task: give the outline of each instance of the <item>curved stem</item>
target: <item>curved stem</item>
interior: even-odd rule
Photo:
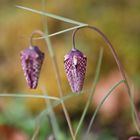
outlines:
[[[107,37],[101,30],[94,26],[88,25],[86,26],[77,28],[77,29],[73,31],[72,38],[73,44],[73,48],[75,48],[75,38],[77,31],[78,31],[83,28],[88,28],[93,30],[97,32],[103,39],[110,49],[117,64],[119,70],[123,79],[125,80],[125,85],[127,90],[128,96],[129,94],[130,103],[132,111],[132,118],[134,122],[136,128],[139,134],[140,134],[139,125],[136,123],[139,122],[135,108],[134,104],[132,99],[131,92],[129,85],[129,83],[126,77],[124,70],[117,54],[116,51],[113,46],[109,39]]]
[[[72,36],[73,40],[72,38],[73,42],[73,46],[75,49],[75,37],[78,30],[84,28],[88,28],[93,30],[100,34],[101,36],[104,40],[108,46],[110,48],[113,55],[118,66],[119,70],[122,75],[123,79],[127,81],[125,74],[120,61],[116,52],[113,46],[109,40],[104,33],[97,28],[98,27],[88,25],[86,26],[77,28],[76,31],[75,29]],[[127,89],[130,90],[128,83],[127,85]]]
[[[48,37],[48,36],[44,38],[46,45],[47,46],[51,57],[54,70],[55,74],[56,74],[56,78],[59,91],[59,95],[61,99],[63,96],[62,85],[60,77],[60,75],[59,71],[58,66],[55,55],[54,56],[53,50],[51,46],[51,43]],[[65,116],[66,120],[68,124],[71,135],[73,140],[75,140],[74,132],[72,126],[70,118],[65,105],[62,99],[61,103]],[[38,34],[43,37],[46,35],[41,31],[39,30],[34,30],[36,31],[32,32],[30,39],[30,42],[29,42],[32,47],[33,45],[33,36],[36,34]]]
[[[33,43],[33,36],[37,34],[38,34],[43,37],[44,37],[44,33],[43,32],[39,30],[34,30],[36,31],[33,31],[30,37],[29,42],[30,46],[34,46]]]

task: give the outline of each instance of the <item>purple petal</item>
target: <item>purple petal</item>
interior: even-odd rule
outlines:
[[[38,47],[34,46],[34,47],[27,48],[22,51],[21,52],[21,62],[24,73],[24,74],[26,78],[27,83],[30,88],[35,89],[37,87],[38,83],[39,76],[41,68],[44,58],[44,53],[41,52]]]
[[[83,53],[76,49],[72,49],[69,53],[64,56],[64,66],[68,80],[70,85],[73,92],[80,92],[82,90],[85,76],[86,71],[87,59],[85,55]]]

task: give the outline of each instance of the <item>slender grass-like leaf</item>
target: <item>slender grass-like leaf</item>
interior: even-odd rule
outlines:
[[[60,98],[61,98],[63,97],[62,84],[60,76],[60,74],[56,58],[55,53],[54,53],[50,39],[48,36],[48,28],[46,24],[46,28],[45,33],[47,35],[45,39],[46,45],[47,49],[48,47],[49,52],[52,62],[53,67],[55,74],[56,79],[59,93]],[[67,121],[70,132],[71,135],[73,140],[75,140],[74,135],[74,134],[70,118],[67,110],[63,101],[61,101],[61,104],[65,115],[66,121]]]
[[[36,140],[38,134],[40,129],[40,124],[39,123],[41,122],[36,122],[36,127],[32,137],[31,140]]]
[[[61,31],[56,32],[49,35],[47,36],[50,37],[51,37],[62,34],[63,33],[67,33],[65,32],[71,31],[80,27],[88,26],[87,25],[86,23],[85,25],[81,25],[72,27],[67,29],[65,29]],[[46,38],[46,36],[42,37],[33,38],[35,39],[33,40],[37,40]]]
[[[54,108],[59,105],[60,105],[62,100],[64,102],[67,100],[73,97],[82,95],[81,93],[80,95],[78,94],[68,93],[68,95],[64,96],[59,100],[61,101],[56,101],[52,104],[52,108]],[[36,119],[42,118],[43,116],[49,113],[50,109],[49,106],[48,108],[44,110],[38,115]]]
[[[109,96],[110,94],[111,96],[111,92],[112,94],[114,89],[115,91],[115,87],[116,88],[121,84],[125,82],[125,80],[120,80],[120,81],[116,83],[116,84],[112,86],[112,89],[111,87],[108,93],[107,93],[105,97],[104,96],[100,103],[97,107],[90,121],[86,134],[87,137],[88,135],[88,134],[94,121],[96,116],[98,112],[102,106],[103,104]]]
[[[65,96],[60,99],[60,101],[56,101],[52,103],[54,104],[51,105],[51,109],[50,106],[49,106],[45,109],[37,116],[35,120],[36,124],[36,127],[33,135],[31,140],[35,140],[35,139],[37,136],[39,132],[40,128],[40,122],[44,116],[48,115],[50,112],[52,107],[53,108],[54,108],[59,105],[60,105],[62,100],[65,101],[75,96],[80,96],[78,94],[68,93],[69,94]],[[83,92],[85,92],[84,90]]]
[[[60,133],[59,125],[57,119],[55,115],[55,113],[53,109],[51,101],[49,99],[47,100],[45,99],[46,104],[46,108],[49,107],[50,109],[50,113],[47,115],[49,116],[53,131],[53,133],[55,137],[55,139],[60,140],[61,140]],[[47,18],[45,18],[42,14],[42,20],[44,32],[48,32],[47,33],[49,32],[45,30],[47,30],[48,23],[47,25]],[[45,13],[45,10],[46,0],[42,0],[42,8]],[[46,93],[46,88],[45,87],[43,88],[42,89],[43,94],[48,96],[47,91]]]
[[[34,98],[47,99],[55,100],[60,101],[60,98],[51,96],[38,95],[26,94],[16,94],[10,93],[12,94],[4,93],[0,93],[0,97],[10,97],[23,98]]]
[[[72,24],[81,25],[85,25],[85,24],[71,19],[60,16],[53,14],[47,12],[41,11],[34,9],[22,6],[16,5],[17,8],[23,9],[27,11],[31,11],[31,12],[39,14],[53,18],[58,20]]]
[[[134,103],[133,99],[134,101],[133,96],[132,94],[131,96],[131,92],[129,89],[129,94],[128,92],[130,102],[131,112],[132,119],[135,127],[139,135],[140,135],[140,122],[138,116],[137,117],[137,113]],[[125,84],[128,84],[126,82],[125,80]]]
[[[49,99],[44,101],[46,102],[46,109],[48,106],[50,110],[49,114],[48,114],[50,119],[54,134],[54,135],[57,140],[61,140],[60,135],[60,131],[58,123],[56,118],[55,113],[53,110],[53,108],[52,104]],[[43,92],[46,96],[47,95],[46,92],[45,88],[44,90],[43,88]]]
[[[103,49],[100,50],[99,59],[97,65],[95,74],[95,78],[94,78],[90,93],[86,104],[81,117],[77,127],[76,129],[75,136],[76,137],[80,129],[83,122],[84,118],[86,114],[90,104],[93,98],[93,96],[95,92],[96,87],[99,77],[99,76],[101,65],[103,54]]]

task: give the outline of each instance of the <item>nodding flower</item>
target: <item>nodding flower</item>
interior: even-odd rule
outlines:
[[[44,53],[40,51],[40,50],[37,46],[33,46],[28,48],[27,48],[20,52],[22,53],[20,53],[21,59],[22,69],[23,69],[26,80],[28,85],[31,89],[35,89],[37,87],[38,83],[39,76],[42,65],[44,58]]]
[[[80,92],[82,90],[85,77],[86,69],[87,62],[87,58],[83,53],[78,50],[74,48],[69,52],[69,53],[64,56],[64,66],[68,81],[70,85],[72,92]]]

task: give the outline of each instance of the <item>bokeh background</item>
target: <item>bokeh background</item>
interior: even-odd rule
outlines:
[[[48,0],[44,7],[49,12],[85,23],[97,26],[109,37],[117,52],[128,76],[133,84],[133,90],[135,94],[135,99],[136,107],[139,108],[140,76],[139,72],[140,70],[140,37],[139,39],[140,31],[140,0],[104,0],[106,1],[88,0],[84,1],[78,0],[61,0],[58,2],[54,0]],[[35,0],[25,1],[27,0],[0,0],[0,93],[15,93],[19,94],[23,93],[38,94],[42,94],[42,88],[45,87],[48,94],[52,96],[58,96],[58,90],[50,56],[43,40],[34,41],[34,44],[39,45],[41,49],[46,54],[45,59],[40,76],[39,85],[37,89],[33,91],[28,88],[23,73],[20,62],[20,51],[29,46],[29,37],[33,31],[37,29],[44,30],[43,23],[44,17],[38,14],[23,10],[15,7],[15,5],[19,5],[35,9],[42,10],[42,5],[41,1]],[[70,114],[74,126],[76,126],[84,108],[95,73],[95,69],[99,54],[99,50],[102,46],[104,49],[104,53],[100,77],[96,92],[89,110],[83,125],[81,133],[83,136],[94,110],[111,86],[121,79],[116,64],[110,51],[101,38],[95,32],[84,29],[77,33],[76,41],[77,47],[88,56],[88,66],[85,81],[83,95],[77,96],[66,101],[66,105]],[[0,97],[0,139],[9,140],[27,140],[32,136],[35,126],[35,117],[46,107],[44,99],[34,99],[4,98]],[[129,105],[129,101],[125,90],[123,86],[120,86],[108,99],[101,109],[97,118],[92,128],[91,135],[94,134],[94,139],[101,140],[123,140],[128,138],[129,136],[137,134],[132,122]],[[71,93],[64,70],[63,62],[64,56],[71,48],[72,44],[71,31],[57,36],[51,37],[53,48],[55,52],[61,75],[63,90],[65,95]],[[49,34],[68,28],[73,26],[73,25],[49,18],[47,18],[49,30]],[[63,137],[67,136],[67,140],[69,136],[68,126],[64,118],[62,107],[58,106],[55,110],[57,119],[61,128]],[[41,123],[40,133],[38,139],[42,140],[48,137],[52,132],[51,125],[46,117]]]

